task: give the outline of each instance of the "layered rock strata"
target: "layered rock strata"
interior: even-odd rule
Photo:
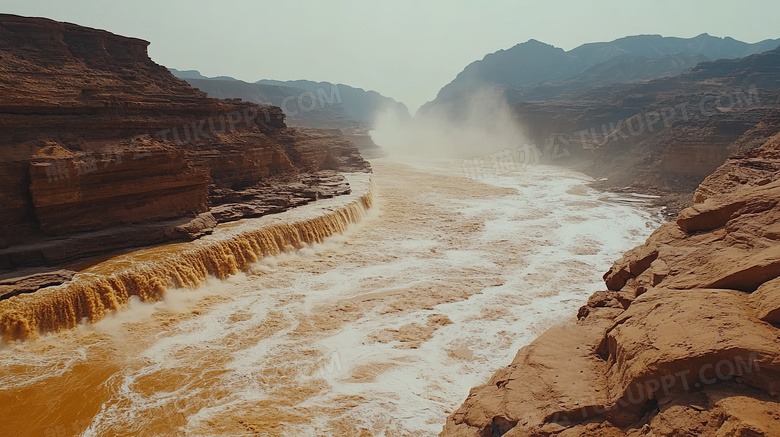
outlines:
[[[338,132],[287,128],[281,108],[239,101],[211,99],[148,58],[146,41],[114,35],[108,32],[45,19],[0,15],[0,187],[0,270],[53,263],[112,250],[173,240],[197,238],[219,221],[209,211],[231,192],[240,193],[275,176],[315,173],[324,170],[369,171],[355,146]],[[261,211],[278,211],[284,202],[265,203],[266,195],[249,202],[257,206],[250,215],[255,216]],[[218,219],[244,217],[236,212]]]

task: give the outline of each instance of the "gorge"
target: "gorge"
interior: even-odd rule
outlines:
[[[472,63],[412,118],[403,104],[374,92],[321,81],[242,81],[165,68],[150,59],[147,41],[53,20],[0,14],[0,395],[1,436],[133,435],[340,436],[769,436],[780,435],[780,101],[780,39],[749,43],[703,35],[689,39],[641,35],[564,50],[533,40]],[[278,107],[288,98],[300,103],[329,85],[328,104],[311,111]]]

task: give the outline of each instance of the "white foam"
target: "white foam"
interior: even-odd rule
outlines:
[[[479,190],[501,187],[505,196],[426,197],[439,217],[453,218],[451,225],[397,223],[387,204],[396,192],[376,196],[374,212],[344,234],[300,250],[261,260],[249,272],[224,282],[213,280],[195,293],[171,291],[165,301],[153,304],[130,302],[128,310],[94,326],[98,333],[122,331],[162,313],[186,314],[196,305],[200,315],[185,318],[137,344],[142,347],[130,353],[127,365],[107,382],[114,393],[85,435],[99,435],[127,429],[172,407],[187,418],[177,433],[208,436],[208,422],[246,413],[255,402],[274,400],[288,387],[293,390],[320,384],[323,388],[288,409],[310,413],[305,424],[287,423],[285,433],[304,436],[329,434],[330,420],[340,420],[368,430],[373,435],[434,435],[440,431],[448,413],[462,403],[471,387],[484,383],[493,372],[510,363],[517,350],[554,323],[571,319],[590,293],[603,287],[600,276],[621,253],[642,241],[659,224],[650,212],[616,201],[586,186],[587,176],[557,168],[529,167],[523,171],[479,181],[453,180]],[[392,334],[409,325],[427,326],[430,316],[445,316],[453,323],[441,325],[413,349]],[[178,374],[174,390],[150,392],[137,385],[145,377]],[[437,161],[414,165],[450,179],[461,175],[458,161]],[[379,366],[372,378],[354,379],[357,370],[372,364]],[[347,395],[362,400],[353,408],[334,408]],[[469,234],[457,227],[482,223]],[[208,297],[217,297],[213,304],[199,305]],[[328,328],[328,317],[338,319]]]

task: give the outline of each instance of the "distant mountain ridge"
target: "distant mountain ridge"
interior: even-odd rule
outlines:
[[[367,91],[361,88],[357,88],[342,84],[336,84],[339,88],[341,98],[348,115],[352,118],[367,123],[372,123],[375,113],[380,110],[391,108],[403,117],[410,117],[408,109],[404,104],[372,90]],[[317,94],[319,90],[329,90],[334,84],[327,82],[317,82],[305,80],[284,81],[272,80],[258,80],[255,84],[266,85],[271,85],[297,88],[306,90]]]
[[[780,39],[769,39],[753,44],[742,42],[729,37],[719,38],[705,33],[692,38],[664,37],[660,35],[640,35],[624,37],[610,42],[588,43],[571,50],[570,53],[585,59],[590,59],[593,65],[613,58],[618,54],[631,54],[650,58],[676,54],[701,54],[712,60],[727,58],[738,58],[771,50],[780,45]]]
[[[239,98],[246,101],[262,104],[270,104],[281,107],[287,116],[287,120],[290,125],[299,126],[363,130],[371,128],[376,114],[384,110],[394,110],[401,117],[410,119],[408,108],[403,104],[372,90],[368,91],[346,85],[304,80],[287,81],[265,80],[249,83],[225,76],[211,78],[204,76],[196,70],[183,70],[169,69],[175,76],[215,98]]]
[[[237,81],[239,80],[229,76],[225,76],[207,77],[203,75],[197,70],[185,70],[181,71],[173,68],[167,68],[175,77],[182,79],[192,79],[215,80],[224,80]]]
[[[172,68],[168,68],[171,73],[176,77],[182,79],[210,79],[207,77],[202,75],[199,71],[195,70],[179,70]]]
[[[517,99],[508,103],[526,100],[557,98],[560,92],[583,91],[602,85],[653,79],[669,75],[678,74],[700,62],[728,58],[738,58],[771,50],[780,45],[780,39],[767,40],[752,44],[741,42],[729,37],[723,38],[703,34],[693,38],[663,37],[659,35],[641,35],[625,37],[609,42],[588,43],[567,51],[533,39],[505,50],[500,50],[470,64],[451,82],[441,89],[435,100],[427,103],[419,110],[424,113],[439,105],[448,105],[461,99],[476,88],[485,85],[498,86],[507,89],[516,89],[511,94]],[[533,86],[549,86],[547,92],[531,91]]]

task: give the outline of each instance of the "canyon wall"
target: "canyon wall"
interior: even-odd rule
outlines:
[[[553,327],[518,352],[512,364],[495,373],[485,385],[473,389],[461,407],[449,417],[441,436],[725,436],[780,436],[780,213],[780,123],[762,127],[775,133],[762,146],[734,156],[701,183],[694,197],[695,205],[682,211],[674,222],[663,224],[644,244],[628,252],[604,275],[605,290],[594,293],[573,322]]]
[[[97,252],[176,239],[198,237],[216,222],[208,210],[224,199],[251,196],[246,190],[269,180],[298,184],[293,176],[326,170],[369,171],[355,146],[337,132],[287,128],[280,108],[240,101],[211,99],[148,58],[146,41],[114,35],[108,32],[44,19],[0,14],[0,183],[0,270],[57,262]],[[83,232],[103,232],[100,244],[79,252],[64,238]],[[122,228],[122,232],[106,235],[107,230]],[[147,225],[171,220],[160,226]]]
[[[761,129],[765,119],[771,124],[780,117],[780,50],[774,50],[738,59],[726,59],[702,63],[681,74],[657,79],[637,84],[617,84],[596,88],[562,100],[518,102],[514,109],[528,136],[546,150],[566,150],[560,158],[548,157],[548,163],[569,165],[600,178],[607,177],[612,187],[633,186],[637,189],[657,189],[688,194],[732,154],[760,145],[775,133]],[[517,98],[511,89],[505,93],[510,101]]]

